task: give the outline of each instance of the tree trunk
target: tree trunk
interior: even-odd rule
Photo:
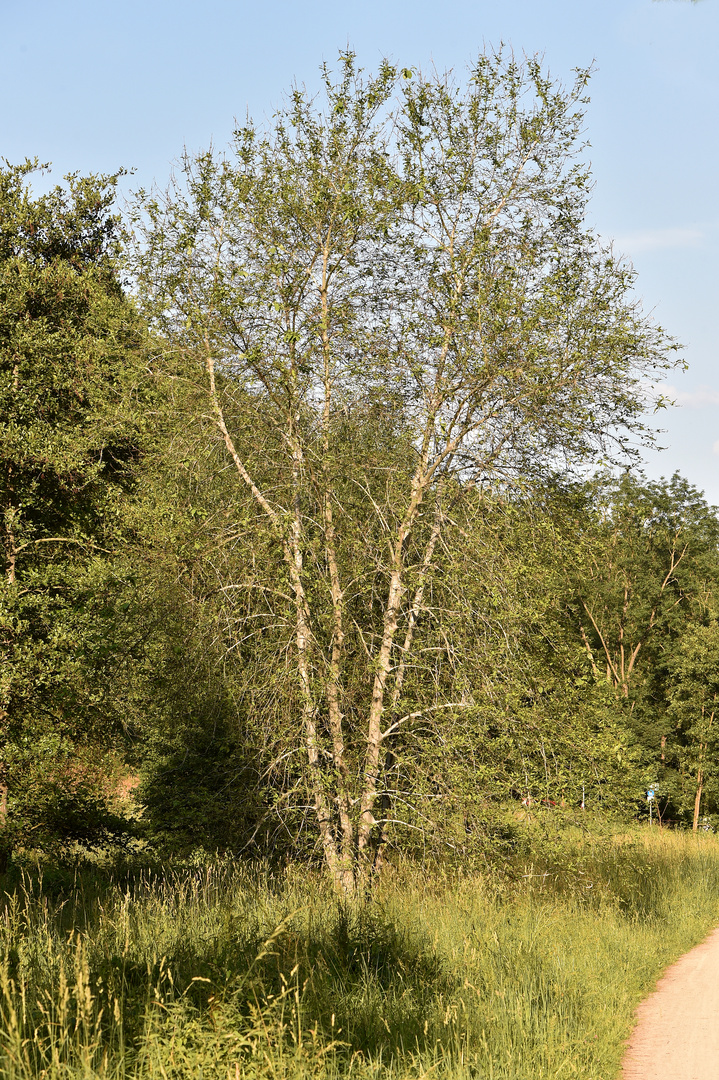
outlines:
[[[6,873],[9,865],[12,854],[12,847],[7,835],[8,799],[8,788],[6,782],[0,783],[0,875]]]
[[[396,668],[391,698],[391,712],[392,722],[396,719],[397,708],[401,697],[406,669],[406,664],[413,642],[414,631],[421,611],[425,587],[443,522],[440,487],[437,496],[437,503],[433,528],[424,555],[398,663]],[[382,868],[386,836],[385,819],[391,808],[391,799],[384,791],[379,799],[383,816],[379,826],[376,842],[371,873],[375,877]],[[387,741],[383,771],[386,778],[396,760],[391,742]]]
[[[703,772],[702,767],[700,767],[697,776],[697,786],[694,804],[693,829],[695,833],[698,829],[698,825],[703,784]]]

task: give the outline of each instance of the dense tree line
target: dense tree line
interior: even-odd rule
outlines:
[[[714,767],[719,523],[713,510],[683,478],[649,484],[635,468],[636,446],[645,440],[643,382],[674,364],[673,344],[635,306],[631,270],[603,248],[584,223],[588,177],[579,157],[585,75],[569,91],[548,81],[537,62],[482,55],[465,84],[384,66],[367,78],[345,54],[320,103],[296,89],[269,129],[241,128],[228,154],[190,156],[166,193],[140,193],[124,225],[112,207],[117,177],[70,178],[46,197],[32,198],[30,164],[0,172],[0,490],[3,537],[0,824],[5,862],[13,848],[124,842],[133,830],[163,851],[200,847],[323,859],[341,889],[361,888],[394,848],[463,852],[489,842],[503,813],[540,804],[637,813],[651,784],[663,816],[694,823],[719,809]],[[140,778],[133,823],[119,794],[127,771]]]

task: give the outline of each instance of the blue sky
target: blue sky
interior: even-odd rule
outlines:
[[[637,292],[647,310],[684,345],[689,370],[670,379],[678,407],[660,415],[665,452],[646,456],[650,477],[679,470],[719,505],[719,348],[716,335],[719,256],[719,211],[716,200],[719,165],[719,1],[645,0],[394,0],[354,2],[209,0],[202,4],[188,0],[0,0],[0,63],[3,73],[0,118],[0,155],[15,163],[29,156],[51,161],[56,178],[68,171],[114,171],[119,165],[136,169],[133,186],[164,185],[172,162],[186,145],[191,150],[227,143],[236,117],[268,118],[293,80],[316,87],[319,64],[350,43],[366,68],[386,56],[406,66],[463,67],[486,44],[509,43],[517,53],[542,53],[552,74],[567,81],[573,68],[595,64],[586,126],[596,187],[589,212],[592,225],[632,260],[638,272]]]

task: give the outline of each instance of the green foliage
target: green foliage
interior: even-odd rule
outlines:
[[[256,854],[258,848],[266,851],[269,840],[263,817],[268,809],[269,792],[261,780],[256,747],[229,695],[233,680],[220,681],[216,671],[193,667],[193,683],[180,664],[167,664],[165,677],[178,680],[173,687],[155,688],[154,700],[155,712],[154,722],[145,721],[142,728],[141,783],[136,795],[142,805],[142,834],[163,851],[239,851]],[[274,844],[278,856],[282,845]]]
[[[719,808],[719,773],[716,766],[718,743],[715,722],[719,708],[719,626],[714,618],[709,624],[693,626],[685,633],[673,658],[669,694],[669,714],[675,725],[673,736],[668,746],[669,753],[676,763],[681,780],[670,793],[674,804],[687,813],[691,804],[695,804],[695,828],[703,794],[706,807],[715,814]]]
[[[392,841],[405,850],[449,843],[464,857],[495,842],[497,809],[511,799],[533,806],[544,802],[577,809],[584,798],[587,808],[625,811],[634,804],[642,782],[627,726],[627,710],[605,682],[593,679],[582,643],[566,619],[566,574],[577,563],[577,531],[571,494],[556,487],[533,491],[531,498],[487,493],[465,502],[452,556],[447,555],[431,582],[432,615],[417,626],[417,648],[433,657],[431,676],[419,664],[408,670],[399,707],[409,717],[394,736],[391,778],[396,788],[415,794],[421,812],[400,809],[396,816],[414,827],[409,835],[399,822],[387,832]],[[451,704],[444,708],[422,708],[422,701],[439,690]]]
[[[123,540],[122,510],[132,486],[131,468],[138,455],[138,421],[125,408],[136,378],[135,358],[144,332],[123,291],[117,269],[121,228],[111,209],[117,177],[67,177],[67,185],[34,200],[27,183],[35,165],[0,169],[0,509],[4,565],[0,597],[0,786],[2,790],[2,862],[15,843],[43,844],[74,839],[87,823],[86,838],[97,840],[113,825],[103,810],[101,757],[112,745],[112,709],[104,693],[121,622],[115,608],[121,587],[114,557]]]
[[[719,580],[719,523],[715,510],[693,486],[676,473],[669,481],[648,482],[640,475],[626,474],[619,479],[600,477],[587,486],[576,508],[575,529],[578,556],[567,564],[567,608],[577,641],[582,641],[596,682],[606,681],[624,705],[624,723],[634,743],[644,777],[644,786],[660,784],[662,805],[667,814],[675,816],[686,809],[685,784],[677,767],[683,754],[673,748],[685,738],[677,730],[677,712],[669,708],[681,676],[679,658],[688,649],[716,609]]]

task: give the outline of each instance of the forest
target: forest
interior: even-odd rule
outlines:
[[[13,994],[42,953],[58,948],[54,978],[75,971],[67,1031],[85,1031],[86,1070],[56,1075],[151,1075],[147,1056],[107,1072],[112,967],[85,976],[79,930],[73,959],[58,959],[79,918],[77,875],[122,866],[149,907],[175,904],[190,939],[204,917],[197,893],[166,874],[212,866],[201,888],[240,895],[247,971],[281,955],[282,976],[251,1009],[217,1076],[324,1074],[323,1069],[376,1074],[380,1026],[347,1043],[366,1046],[362,1060],[327,1064],[345,1039],[334,1028],[357,968],[369,964],[385,993],[388,956],[431,984],[439,978],[426,947],[399,938],[387,906],[379,924],[349,915],[400,875],[490,873],[488,881],[516,883],[543,865],[558,896],[582,897],[557,866],[552,835],[574,836],[573,874],[594,874],[607,904],[659,904],[651,855],[628,861],[627,894],[610,851],[575,838],[635,828],[651,814],[657,825],[711,834],[719,821],[719,517],[680,475],[649,481],[641,470],[641,450],[659,437],[651,415],[666,404],[654,389],[682,359],[677,344],[636,302],[633,269],[592,233],[585,222],[591,179],[582,154],[586,72],[569,88],[550,81],[538,61],[486,53],[463,82],[383,64],[369,76],[347,52],[335,71],[325,68],[322,98],[294,88],[270,124],[245,123],[225,152],[185,153],[167,187],[116,198],[123,175],[72,175],[47,185],[37,161],[0,168],[0,872],[25,885],[26,931],[43,875],[74,873],[74,914],[37,915],[48,937],[31,960],[6,960],[3,1076],[55,1075],[71,1044],[53,1042],[64,1021],[49,1021],[31,1056]],[[312,919],[289,944],[290,900],[273,908],[269,925],[253,912],[274,895],[271,881],[316,881],[342,987],[324,1002],[309,1038],[278,1008],[299,1009],[302,965],[318,962]],[[201,996],[218,977],[205,956],[167,1014],[219,1041],[229,998]],[[169,994],[162,944],[120,981],[140,977]],[[456,1011],[444,1061],[490,1053],[460,1034]],[[425,1034],[407,1012],[402,1053],[420,1070]],[[680,837],[671,878],[679,890],[684,862]]]

